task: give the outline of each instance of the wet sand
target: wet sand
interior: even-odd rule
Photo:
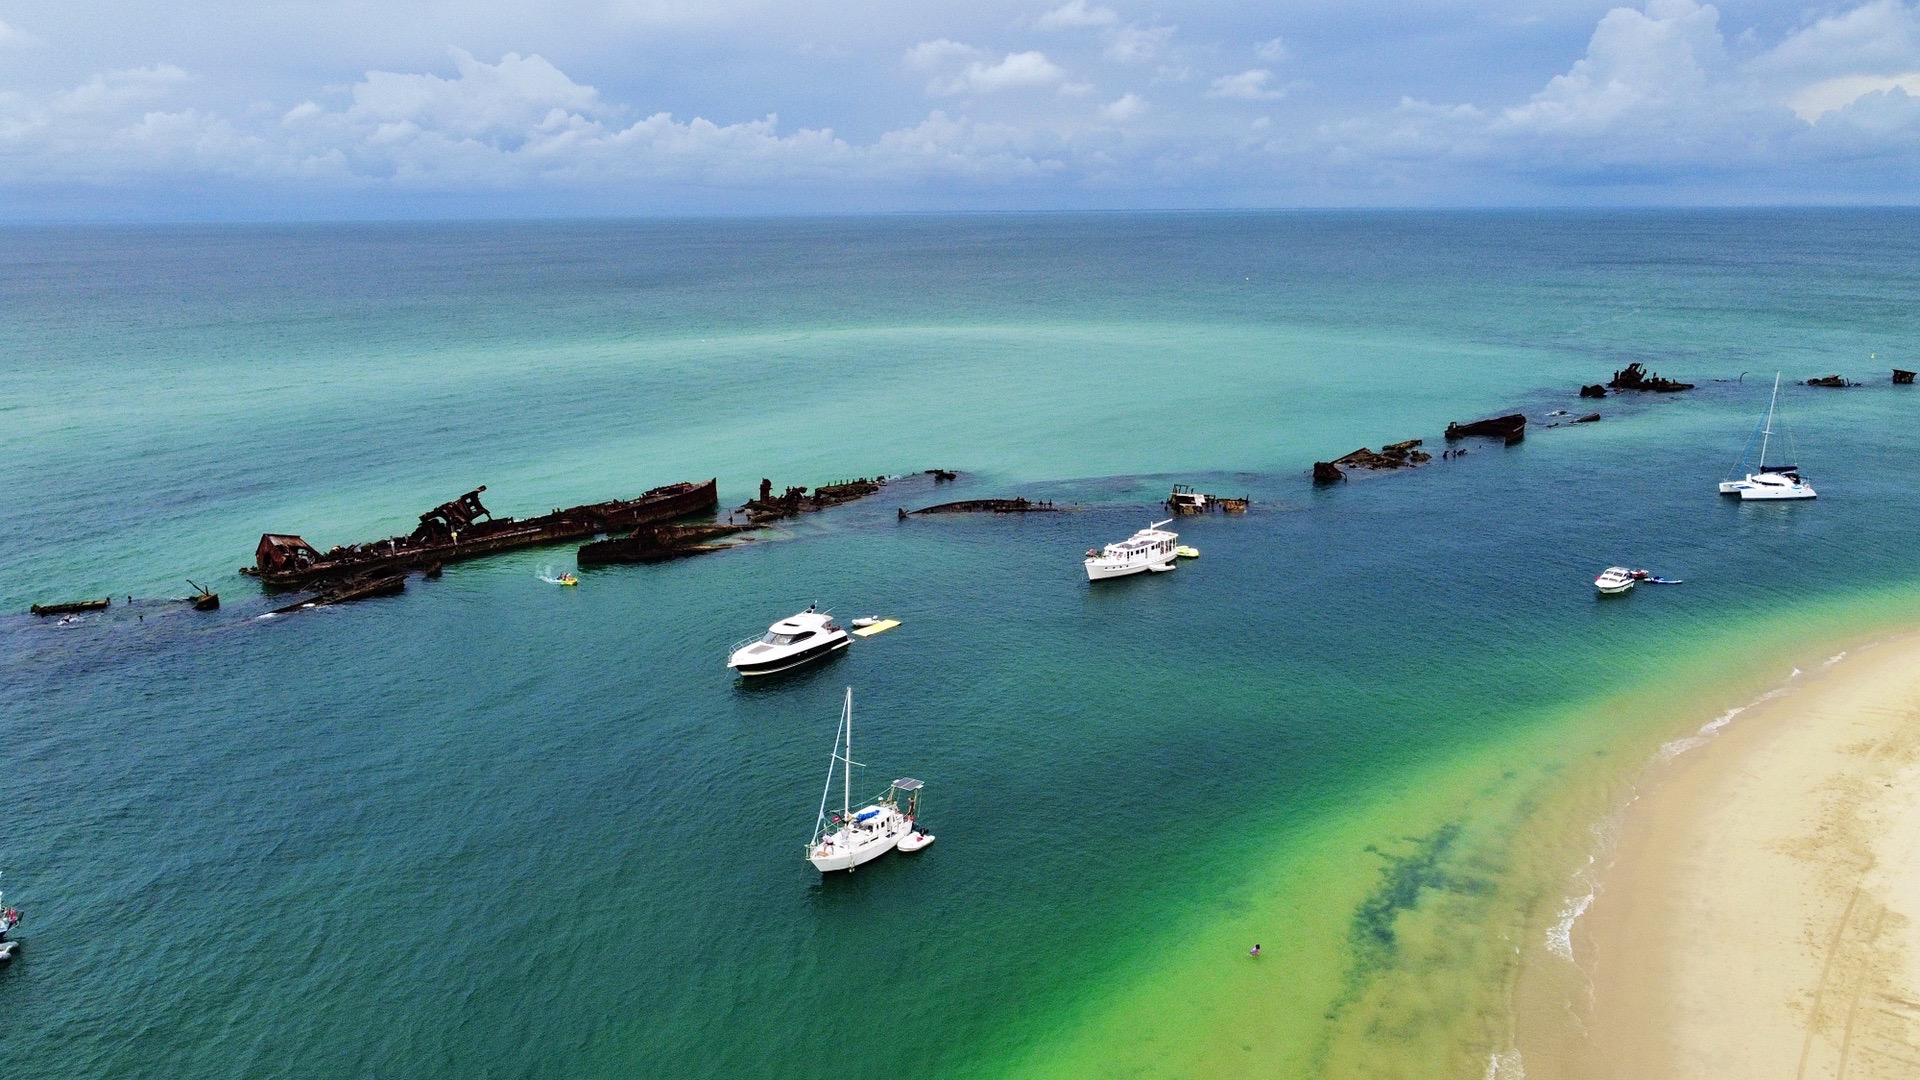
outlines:
[[[1535,938],[1516,995],[1516,1047],[1527,1080],[1659,1080],[1663,1078],[1920,1078],[1920,633],[1866,647],[1790,681],[1786,690],[1743,711],[1709,738],[1677,742],[1653,765],[1613,824],[1612,841],[1598,857],[1591,908],[1571,927],[1571,964]]]

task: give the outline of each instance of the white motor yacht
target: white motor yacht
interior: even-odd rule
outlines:
[[[1724,495],[1736,495],[1744,501],[1794,500],[1817,498],[1817,493],[1801,476],[1796,465],[1770,465],[1766,463],[1770,442],[1780,380],[1777,372],[1772,397],[1760,431],[1760,453],[1758,469],[1746,472],[1743,478],[1719,482],[1719,492]],[[1737,470],[1748,466],[1748,459],[1744,456]],[[1748,447],[1749,454],[1753,446],[1750,440]]]
[[[1107,545],[1101,549],[1089,551],[1085,559],[1085,567],[1090,582],[1129,575],[1145,571],[1166,572],[1176,568],[1178,534],[1161,529],[1173,519],[1153,523],[1122,542]]]
[[[846,630],[834,623],[830,614],[818,612],[811,606],[805,611],[773,624],[760,638],[749,638],[735,644],[730,651],[728,666],[743,676],[765,675],[788,670],[847,647],[852,639]]]
[[[856,811],[851,804],[851,770],[857,763],[851,759],[851,692],[848,688],[814,834],[807,847],[807,860],[822,873],[853,869],[905,844],[913,851],[932,841],[930,835],[922,842],[913,824],[922,782],[911,778],[896,779],[886,791]],[[829,812],[828,803],[836,766],[843,771],[843,808],[838,812]]]
[[[1624,593],[1634,588],[1640,576],[1633,569],[1617,566],[1606,568],[1595,580],[1594,585],[1600,593],[1609,595]]]

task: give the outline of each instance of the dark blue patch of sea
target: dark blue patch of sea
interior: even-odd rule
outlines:
[[[27,912],[21,957],[0,974],[9,1076],[276,1074],[806,1076],[950,1073],[1046,1039],[1068,1003],[1214,906],[1276,832],[1307,828],[1407,768],[1516,729],[1539,710],[1617,688],[1644,658],[1850,592],[1910,583],[1920,509],[1910,471],[1920,394],[1886,379],[1913,357],[1920,214],[1869,211],[1193,214],[436,225],[6,229],[0,249],[0,605],[0,746],[6,751],[0,888]],[[871,501],[802,519],[736,551],[662,566],[592,570],[575,590],[542,581],[565,547],[458,565],[390,600],[261,620],[271,601],[237,573],[261,531],[299,532],[322,547],[406,531],[416,513],[483,482],[495,511],[520,515],[713,475],[734,505],[764,476],[782,486],[879,473],[906,476]],[[825,882],[803,862],[844,686],[853,685],[864,790],[922,777],[937,845]],[[816,600],[843,616],[893,614],[905,625],[792,678],[743,686],[723,669],[725,646]],[[1251,514],[1180,522],[1203,556],[1175,573],[1088,586],[1079,554],[1148,523],[1171,482],[1255,499]],[[1713,494],[1762,413],[1773,372],[1856,377],[1854,390],[1783,389],[1783,428],[1822,497],[1812,505],[1744,506]],[[1363,445],[1438,436],[1446,422],[1516,410],[1535,418],[1527,442],[1315,491],[1306,467]],[[1634,359],[1701,386],[1683,395],[1582,402],[1573,393]],[[1003,494],[1055,499],[1071,513],[898,520],[896,507]],[[1688,583],[1598,604],[1588,583],[1608,563],[1641,564]],[[113,594],[115,607],[65,623],[23,615],[28,603]],[[224,594],[214,615],[172,603],[192,577]]]

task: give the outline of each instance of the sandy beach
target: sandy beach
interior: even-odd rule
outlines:
[[[1517,999],[1516,1043],[1528,1079],[1920,1077],[1920,633],[1855,650],[1789,681],[1786,687],[1699,736],[1676,741],[1662,751],[1617,819],[1612,842],[1597,858],[1591,906],[1571,929],[1572,964],[1537,943],[1529,952]]]

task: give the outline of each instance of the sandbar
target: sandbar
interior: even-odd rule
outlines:
[[[1591,873],[1593,899],[1559,949],[1530,947],[1515,995],[1515,1063],[1529,1080],[1920,1078],[1920,632],[1909,632],[1853,651],[1802,675],[1705,735],[1674,742],[1658,755],[1616,815]]]

